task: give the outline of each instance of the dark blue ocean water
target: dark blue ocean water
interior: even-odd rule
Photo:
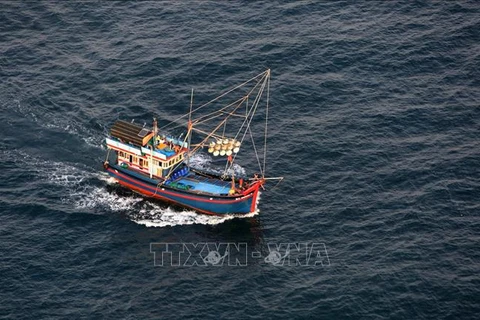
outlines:
[[[0,1],[0,318],[79,318],[146,319],[150,318],[363,319],[476,319],[480,310],[480,199],[480,4],[475,1],[417,1],[175,2],[138,2]],[[149,123],[153,114],[167,122],[188,111],[191,87],[199,103],[214,97],[217,93],[267,69],[272,68],[268,176],[286,176],[282,184],[261,194],[260,213],[247,218],[223,219],[201,216],[150,201],[116,186],[103,174],[100,162],[106,156],[103,140],[113,122],[119,118]],[[247,266],[156,266],[150,243],[243,243],[262,257],[249,256]],[[324,243],[323,265],[273,265],[265,260],[269,243]],[[207,167],[216,165],[207,157],[196,157],[197,164]]]

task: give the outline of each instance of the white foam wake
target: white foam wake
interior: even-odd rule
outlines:
[[[106,184],[111,185],[116,184],[117,182],[117,180],[109,175],[107,172],[100,172],[97,177],[98,177],[98,179],[105,182]]]
[[[144,225],[148,227],[162,227],[180,225],[202,224],[207,225],[216,225],[235,218],[248,218],[253,217],[259,214],[259,209],[246,214],[240,214],[219,216],[202,214],[197,213],[191,210],[178,210],[170,207],[164,208],[154,203],[144,204],[144,207],[140,210],[138,215],[132,219],[136,223]],[[260,191],[256,201],[257,206],[260,199]]]
[[[141,210],[140,213],[143,213],[143,218],[133,220],[134,222],[150,227],[161,227],[181,225],[203,224],[204,225],[216,225],[235,218],[246,218],[258,215],[259,211],[241,215],[235,215],[215,216],[196,213],[195,211],[179,211],[170,207],[164,208],[157,208],[159,209]]]
[[[14,102],[6,105],[6,107],[11,109],[20,114],[25,118],[30,120],[35,123],[44,128],[64,131],[80,138],[88,145],[96,148],[105,149],[104,144],[103,146],[104,137],[108,131],[104,125],[97,122],[96,123],[102,132],[101,134],[96,130],[88,128],[78,121],[71,117],[67,118],[62,114],[54,112],[44,107],[38,106],[34,106],[23,103],[19,100],[15,100]]]
[[[217,166],[215,167],[212,163],[213,158],[206,154],[201,153],[197,153],[192,156],[190,165],[194,168],[201,170],[205,170],[211,172],[219,174],[223,173],[224,169]],[[227,174],[231,175],[233,170],[236,176],[245,176],[246,172],[245,168],[235,163],[234,164],[232,169],[227,170]]]
[[[108,188],[108,186],[116,185],[117,181],[104,172],[99,172],[87,167],[81,168],[77,165],[35,158],[20,150],[3,150],[3,155],[8,158],[15,158],[24,166],[28,165],[33,171],[39,181],[51,185],[61,187],[62,196],[62,203],[67,205],[68,210],[72,209],[89,210],[102,213],[107,211],[124,213],[130,219],[136,223],[150,227],[160,227],[197,224],[216,225],[235,218],[246,218],[258,215],[258,210],[249,214],[237,215],[214,216],[202,214],[189,210],[184,210],[165,206],[160,202],[148,199],[120,188]],[[203,156],[196,156],[196,161],[203,162],[207,166],[208,160]]]
[[[93,188],[87,188],[83,190],[71,193],[70,196],[73,200],[74,204],[77,209],[88,209],[103,210],[107,209],[111,211],[124,211],[135,210],[135,205],[145,200],[143,198],[134,195],[130,196],[122,196],[115,193],[107,191],[104,187],[95,187]]]

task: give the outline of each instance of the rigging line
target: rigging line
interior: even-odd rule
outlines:
[[[222,108],[221,109],[202,116],[195,120],[194,124],[195,124],[201,119],[209,116],[216,113],[219,113],[234,105],[238,102],[242,103],[256,90],[259,85],[259,84],[263,84],[265,80],[263,79],[266,77],[262,77],[262,79],[249,91],[247,95],[241,98],[240,98],[226,106]],[[161,130],[171,125],[176,121],[188,115],[189,114],[185,114],[177,119],[162,127],[158,130]],[[179,127],[184,127],[184,123],[180,123],[175,126],[170,128],[169,130],[172,130]],[[197,109],[193,110],[192,113],[199,109],[198,107]],[[265,73],[260,74],[264,76],[265,76]]]
[[[242,87],[256,79],[264,76],[268,71],[268,70],[248,80],[241,84],[236,86],[210,101],[198,107],[191,111],[192,113],[197,111],[206,106],[218,100],[222,97]],[[168,124],[160,128],[160,130],[165,128],[169,126],[170,124],[178,121],[182,119],[187,116],[189,114],[185,114],[172,121]]]
[[[238,102],[243,103],[243,102],[246,98],[247,97],[242,97],[234,101],[222,108],[218,110],[212,112],[205,115],[201,116],[194,121],[195,124],[204,118],[205,118],[217,113],[220,113],[228,108],[232,107],[233,106]]]
[[[250,127],[248,128],[251,138],[253,147],[256,157],[259,167],[260,172],[264,178],[264,170],[263,172],[262,168],[258,154],[254,140],[253,134]]]
[[[207,119],[203,120],[200,122],[195,123],[195,127],[196,126],[200,124],[204,124],[202,123],[207,122],[219,117],[223,115],[222,114],[218,114],[216,115],[215,115]]]
[[[198,151],[201,147],[203,147],[205,142],[211,137],[213,136],[215,131],[219,129],[221,127],[222,123],[220,123],[211,133],[207,135],[207,137],[203,140],[192,150],[190,152],[191,155]]]
[[[265,176],[266,165],[267,147],[267,133],[268,121],[269,101],[270,81],[270,69],[268,69],[267,88],[266,110],[265,113],[265,125],[264,144],[264,148],[263,167],[263,179]]]
[[[224,171],[222,175],[223,179],[224,178],[227,176],[227,172],[229,167],[229,163],[228,158],[227,160]],[[230,169],[233,165],[233,163],[230,163]]]
[[[229,114],[224,120],[220,122],[210,134],[201,142],[202,144],[210,138],[223,124],[230,116]],[[192,154],[197,151],[200,147],[196,147],[193,151],[191,151]],[[241,105],[240,103],[235,109],[234,111],[240,107]]]
[[[238,114],[233,114],[228,112],[222,111],[218,111],[224,114],[229,114],[234,117],[236,117],[245,118],[247,116]]]
[[[229,115],[224,119],[223,123],[227,124],[226,123],[227,119],[231,116],[235,116],[236,114],[237,109],[242,105],[244,100],[241,100],[238,105],[236,105],[234,109],[231,112],[227,113]],[[219,114],[205,120],[201,121],[203,122],[198,122],[200,123],[205,122],[209,120],[211,120],[222,115],[223,114]],[[205,132],[201,132],[201,130],[199,129],[197,130],[200,131],[200,132],[208,135],[209,134]],[[193,128],[196,129],[198,128]],[[198,124],[197,122],[196,124]],[[214,131],[213,133],[215,133]],[[218,134],[217,136],[219,136]],[[214,135],[215,137],[215,134]]]
[[[235,101],[223,108],[219,110],[213,112],[209,114],[203,116],[198,119],[197,120],[201,119],[210,115],[224,110],[233,105],[237,102],[240,101],[242,102],[246,100],[257,88],[260,84],[264,84],[266,76],[266,72],[264,72],[256,77],[251,79],[243,84],[236,87],[238,88],[255,79],[261,77],[261,78],[255,85],[248,93],[247,95]],[[201,107],[205,106],[208,104],[213,102],[226,94],[235,90],[237,88],[233,89],[202,106]],[[175,128],[184,126],[184,124],[178,124],[178,125],[170,129],[170,130]],[[167,125],[160,128],[161,129],[165,128],[171,124],[173,124],[173,122],[172,122],[168,124]],[[176,120],[173,121],[176,121],[182,118],[186,116],[187,115],[183,115]],[[201,108],[199,107],[192,111],[192,113]],[[258,91],[257,94],[258,96]]]
[[[182,160],[181,162],[180,162],[175,165],[171,166],[168,174],[164,178],[164,180],[162,184],[164,184],[175,171],[183,162]]]
[[[225,121],[224,124],[223,128],[222,137],[225,137],[225,133],[226,129],[227,121]]]
[[[185,124],[183,123],[179,124],[175,125],[177,126],[171,127],[168,129],[170,131],[177,128],[181,127],[185,127]],[[158,129],[159,131],[164,130],[165,126],[163,127],[162,127]]]
[[[210,101],[200,106],[194,110],[192,111],[194,112],[212,103],[229,93],[233,91],[242,87],[251,82],[257,78],[262,78],[268,71],[268,70],[264,72],[263,72],[256,76],[233,88],[217,97]]]
[[[254,115],[256,111],[259,104],[259,100],[263,92],[264,86],[265,88],[265,83],[263,83],[259,93],[258,92],[252,107],[249,113],[251,114],[245,120],[249,119],[247,126],[247,128],[249,128]],[[242,144],[246,134],[247,130],[246,128],[245,131],[240,142]],[[240,133],[245,123],[244,121],[241,128],[235,137],[236,140],[237,138],[237,137]],[[238,153],[233,157],[233,161],[234,161]]]
[[[283,178],[282,176],[279,180],[278,178],[278,181],[273,188],[270,189],[270,192],[276,188],[283,180]]]
[[[182,127],[185,127],[185,124],[184,123],[180,123],[173,127],[169,128],[168,127],[169,131],[173,131],[171,130]],[[206,121],[211,120],[217,117],[221,116],[221,114],[216,116],[215,116],[206,120],[200,122],[198,123],[202,123]],[[197,124],[196,122],[195,125]]]
[[[191,129],[195,131],[195,132],[200,133],[205,135],[209,135],[211,133],[197,128],[193,128]],[[213,133],[211,137],[220,138],[223,137],[217,134]]]
[[[194,125],[200,124],[211,120],[220,116],[223,116],[222,112],[224,112],[229,115],[231,116],[235,116],[236,114],[235,112],[241,105],[245,100],[244,98],[240,99],[227,106],[228,107],[234,107],[234,109],[230,112],[223,111],[226,107],[221,109],[221,110],[213,112],[207,115],[201,117],[204,118],[213,114],[217,113],[217,114],[209,118],[199,121],[200,118],[195,121]],[[236,102],[240,103],[238,105],[234,106],[234,103],[238,103]]]
[[[170,167],[170,169],[167,175],[167,176],[164,177],[164,181],[161,183],[164,184],[169,177],[173,174],[178,167],[182,165],[184,161],[181,161],[176,164]],[[189,156],[188,153],[187,151],[187,156]]]
[[[249,126],[251,122],[259,104],[260,99],[263,94],[263,93],[265,86],[265,82],[263,82],[261,87],[255,98],[249,113],[245,119],[235,137],[236,140],[238,136],[242,131],[243,130],[243,126],[247,123],[247,127]],[[242,142],[244,138],[246,133],[246,128],[242,139]]]
[[[258,91],[251,108],[250,111],[240,129],[235,137],[235,139],[236,139],[243,129],[243,127],[248,118],[248,123],[244,133],[241,140],[242,144],[244,140],[248,129],[250,129],[250,133],[251,133],[250,124],[251,126],[251,121],[252,121],[260,102],[260,100],[263,95],[264,90],[268,80],[268,74],[265,74],[265,78],[264,78],[261,86]],[[264,172],[261,167],[261,165],[259,165],[260,172],[262,175],[263,178],[264,176]],[[257,152],[255,150],[257,161],[258,162],[260,163],[259,157]],[[236,157],[236,153],[233,159],[234,161]],[[253,140],[253,136],[252,134],[252,138]]]
[[[187,141],[188,138],[189,140],[189,135],[191,134],[192,128],[193,127],[189,127],[187,130],[187,134],[184,139],[183,143],[181,147],[185,147],[184,146]],[[189,149],[190,143],[192,141],[189,141],[187,145],[187,149]],[[188,157],[188,153],[187,151],[187,155]],[[188,165],[188,162],[187,163]]]
[[[242,132],[244,125],[248,122],[249,118],[252,118],[255,113],[256,109],[256,108],[258,105],[259,100],[263,92],[264,84],[264,82],[259,90],[259,91],[255,97],[254,101],[250,110],[248,113],[234,138],[235,139],[237,140],[238,135]]]
[[[192,130],[192,120],[191,122],[192,115],[193,101],[194,89],[192,88],[191,94],[191,98],[189,112],[188,124],[187,135],[185,138],[186,140],[188,136],[187,153],[187,162],[186,160],[187,166],[188,166],[190,162],[190,155],[188,151],[189,150],[190,150]]]
[[[259,100],[262,95],[265,83],[263,83],[256,96],[253,103],[248,115],[247,116],[239,131],[237,133],[235,137],[235,139],[236,139],[243,129],[243,127],[247,121],[248,120],[247,128],[249,127],[252,120],[257,109],[259,102]],[[246,134],[246,128],[245,131],[241,141],[240,141],[242,144]],[[234,157],[233,158],[234,161],[237,155],[237,154],[236,153]]]
[[[253,134],[250,127],[248,127],[249,133],[251,138],[252,144],[255,154],[257,162],[259,166],[259,170],[263,177],[264,175],[262,169],[262,168],[258,154],[255,143]],[[248,109],[248,105],[247,106],[247,111]],[[248,104],[248,100],[247,103]]]
[[[197,124],[205,122],[213,119],[217,117],[222,116],[221,112],[225,109],[226,109],[235,105],[234,104],[240,101],[242,104],[245,98],[246,97],[244,97],[235,101],[221,109],[210,113],[206,115],[204,115],[197,119],[193,121],[193,125],[197,125]],[[186,126],[185,125],[184,123],[181,123],[169,128],[170,131],[177,128],[182,127]],[[214,114],[217,113],[219,113],[218,114],[207,119],[203,119],[201,122],[200,119],[205,118]],[[160,130],[163,128],[165,128],[165,126],[159,129]]]
[[[253,134],[250,127],[249,126],[247,130],[249,131],[252,143],[253,148],[256,158],[257,162],[259,166],[259,171],[263,178],[264,176],[264,171],[262,170],[262,166],[256,147]],[[233,171],[233,162],[235,158],[235,156],[234,156],[231,163],[230,167],[228,169],[228,162],[227,164],[224,171],[224,175],[226,175],[228,170],[231,168]]]
[[[104,163],[108,162],[110,151],[112,149],[108,148],[107,153],[106,159],[105,159]]]

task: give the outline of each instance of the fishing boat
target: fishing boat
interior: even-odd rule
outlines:
[[[269,104],[270,69],[224,92],[206,103],[194,107],[192,89],[189,112],[169,122],[164,114],[159,120],[167,123],[160,128],[158,119],[153,117],[152,128],[140,125],[132,121],[118,120],[114,123],[106,140],[107,156],[103,164],[106,171],[121,185],[144,196],[152,198],[207,214],[221,215],[230,214],[245,214],[257,211],[260,190],[264,190],[266,182],[270,180],[282,181],[282,177],[269,177],[265,176],[267,149],[267,132]],[[192,163],[192,157],[202,151],[212,158],[215,163],[221,163],[222,170],[208,170],[196,167]],[[253,162],[251,155],[244,156],[248,150],[255,156],[259,168],[250,175],[236,171],[240,159]],[[263,127],[260,142],[254,132],[259,127]],[[179,129],[181,133],[177,135]]]

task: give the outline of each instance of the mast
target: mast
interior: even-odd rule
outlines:
[[[155,145],[158,133],[158,125],[157,120],[154,116],[153,121],[153,142],[150,146],[149,173],[151,180],[153,177],[153,149]]]
[[[158,134],[158,129],[157,120],[154,116],[153,121],[153,134],[155,140],[156,138],[156,137]]]
[[[187,133],[188,137],[188,149],[187,156],[188,154],[187,161],[187,166],[189,166],[190,160],[190,147],[191,143],[192,127],[192,119],[191,121],[192,115],[193,101],[193,97],[194,89],[192,88],[191,94],[191,98],[189,114],[188,123],[188,129]]]

